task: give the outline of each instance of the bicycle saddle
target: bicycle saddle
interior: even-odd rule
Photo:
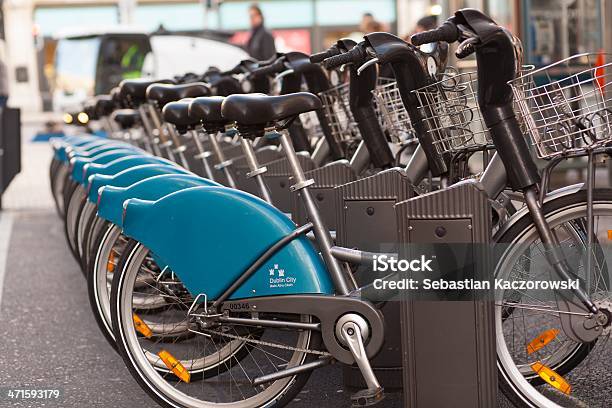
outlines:
[[[106,116],[111,114],[115,108],[115,104],[112,99],[111,95],[100,95],[96,97],[95,107],[94,105],[94,111],[97,117],[101,117]]]
[[[109,94],[110,95],[112,100],[117,107],[123,107],[124,105],[124,101],[121,96],[120,92],[120,88],[121,87],[117,86],[113,88],[112,88]]]
[[[185,84],[178,85],[160,84],[156,83],[149,86],[146,91],[146,98],[157,102],[158,106],[161,108],[168,103],[174,101],[178,101],[184,98],[190,98],[210,95],[210,88],[207,84],[200,82]]]
[[[189,116],[189,109],[190,103],[194,100],[191,98],[187,98],[179,101],[170,102],[165,105],[162,111],[164,120],[176,126],[179,130],[194,126],[200,121]]]
[[[194,119],[206,123],[219,123],[226,122],[221,113],[221,107],[225,98],[220,96],[214,96],[212,97],[200,97],[192,100],[189,106],[189,115]]]
[[[316,95],[306,92],[300,92],[278,96],[268,96],[264,94],[246,94],[232,95],[228,97],[223,101],[221,109],[222,116],[229,121],[234,121],[241,125],[260,125],[281,120],[290,118],[299,114],[319,109],[321,108],[321,102]]]
[[[121,109],[113,112],[111,118],[120,125],[122,129],[128,129],[134,126],[137,122],[140,116],[138,112],[132,109]]]
[[[119,96],[124,100],[128,100],[134,104],[140,104],[146,101],[146,92],[148,87],[153,84],[163,83],[164,84],[170,84],[173,82],[169,80],[154,80],[142,78],[136,79],[124,80],[119,84],[120,92]]]

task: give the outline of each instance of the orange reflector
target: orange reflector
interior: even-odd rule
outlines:
[[[107,264],[107,272],[112,273],[115,271],[116,264],[118,259],[118,255],[116,251],[115,250],[111,250]]]
[[[571,385],[560,375],[550,368],[544,365],[540,362],[536,362],[531,365],[531,367],[542,379],[555,388],[567,395],[569,395],[571,391]]]
[[[149,327],[137,314],[133,314],[133,318],[135,329],[144,336],[148,338],[152,336],[153,332],[152,331]]]
[[[539,350],[548,344],[555,339],[559,332],[559,330],[555,329],[551,329],[543,332],[537,337],[528,344],[527,345],[527,351],[529,355]]]
[[[190,374],[184,366],[166,350],[163,350],[158,353],[158,355],[168,368],[181,380],[186,383],[190,383]]]
[[[608,240],[612,240],[612,230],[608,230],[607,232],[608,236]]]

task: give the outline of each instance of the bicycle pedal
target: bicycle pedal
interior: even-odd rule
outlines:
[[[375,389],[364,389],[357,392],[351,395],[352,407],[362,407],[371,406],[376,404],[383,400],[385,396],[383,386]]]

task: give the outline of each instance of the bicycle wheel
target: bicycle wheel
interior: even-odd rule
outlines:
[[[118,348],[131,373],[145,391],[164,407],[210,407],[220,405],[235,407],[263,407],[282,406],[291,401],[307,381],[309,373],[296,374],[256,386],[251,383],[255,378],[274,373],[285,368],[297,367],[328,353],[319,351],[320,335],[310,330],[274,329],[224,323],[209,327],[199,324],[198,320],[187,315],[187,310],[194,300],[188,293],[171,295],[164,289],[147,287],[150,296],[164,296],[171,307],[151,314],[139,314],[154,325],[167,325],[168,321],[185,325],[194,336],[165,343],[163,337],[149,336],[136,329],[134,320],[135,310],[134,299],[144,295],[143,286],[136,281],[143,268],[150,269],[149,250],[141,244],[133,243],[128,249],[114,278],[111,299],[114,330]],[[279,313],[273,316],[260,314],[250,318],[291,320],[307,323],[313,321],[311,316],[295,316]],[[174,362],[172,366],[161,356],[165,353],[171,355]],[[159,369],[164,365],[175,368],[179,366],[179,372]],[[250,317],[244,313],[234,313],[239,317]],[[194,381],[193,374],[200,374],[199,381]]]
[[[62,217],[63,213],[62,202],[61,203],[64,178],[67,171],[67,167],[61,162],[54,157],[51,162],[49,170],[50,180],[50,184],[52,196],[54,200],[55,206],[58,216]]]
[[[87,221],[86,228],[87,232],[83,244],[83,251],[84,253],[82,267],[87,277],[91,273],[92,267],[92,252],[94,252],[93,246],[95,245],[98,237],[103,234],[108,224],[105,220],[97,216],[97,213],[93,213],[91,218]]]
[[[597,406],[603,394],[612,399],[612,386],[601,382],[601,374],[608,370],[606,362],[609,358],[610,346],[607,340],[610,328],[602,330],[602,337],[590,343],[579,343],[566,336],[561,326],[560,315],[567,312],[560,310],[553,296],[537,290],[509,290],[498,289],[496,293],[496,335],[500,388],[515,405],[522,407],[552,407],[578,404],[582,406]],[[498,239],[497,244],[503,246],[503,253],[497,265],[495,277],[507,280],[545,280],[552,277],[554,273],[545,259],[544,250],[530,217],[527,215],[514,224]],[[586,277],[584,261],[586,254],[586,191],[581,191],[544,204],[543,208],[546,218],[559,241],[563,252],[573,274],[584,282]],[[593,267],[590,274],[590,296],[600,307],[609,309],[612,296],[610,290],[610,273],[605,254],[611,252],[598,247],[593,253]],[[612,225],[612,190],[599,190],[594,193],[595,234],[602,244],[608,240],[608,230]],[[554,385],[547,383],[545,374],[536,373],[543,367],[552,371]],[[593,393],[594,383],[598,386],[598,393]]]
[[[91,260],[91,265],[87,276],[88,294],[89,302],[97,324],[106,339],[113,348],[116,349],[116,344],[114,334],[112,328],[110,304],[110,290],[113,274],[119,262],[119,259],[127,243],[127,238],[122,235],[119,227],[104,221],[104,225],[100,228],[102,233],[97,236],[93,245],[90,256]]]
[[[76,184],[69,195],[69,199],[64,202],[66,202],[64,224],[65,233],[70,249],[76,261],[80,263],[80,257],[78,253],[75,233],[78,222],[78,216],[80,215],[80,211],[86,197],[85,189],[81,185]]]

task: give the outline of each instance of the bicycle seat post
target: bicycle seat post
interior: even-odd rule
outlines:
[[[157,110],[153,103],[148,103],[148,110],[156,131],[157,133],[157,138],[159,139],[160,145],[165,151],[168,159],[172,161],[176,161],[172,148],[172,141],[166,138],[163,124],[160,118]]]
[[[145,131],[146,137],[148,139],[152,149],[153,154],[157,156],[161,156],[161,151],[158,144],[158,140],[156,140],[155,135],[154,129],[150,119],[149,114],[145,106],[141,104],[138,108],[143,126]]]
[[[198,151],[198,155],[197,153],[193,158],[201,160],[203,165],[206,176],[209,180],[215,181],[214,173],[210,164],[209,159],[213,154],[209,151],[205,150],[201,140],[199,132],[195,129],[189,131]]]
[[[231,170],[232,160],[226,159],[225,155],[219,144],[217,137],[222,132],[209,132],[208,135],[208,139],[212,147],[213,151],[216,156],[219,163],[214,167],[217,169],[223,171],[227,181],[229,187],[236,188],[236,183],[235,179]]]
[[[272,202],[270,191],[263,177],[267,170],[266,166],[260,166],[251,140],[245,137],[241,137],[241,142],[249,169],[249,171],[245,177],[254,179],[257,184],[262,199],[271,204]]]
[[[178,155],[180,163],[185,169],[190,170],[189,164],[184,153],[187,149],[186,146],[181,143],[178,133],[170,124],[166,123],[164,124],[170,135],[173,142],[172,143],[175,147],[172,152]]]

